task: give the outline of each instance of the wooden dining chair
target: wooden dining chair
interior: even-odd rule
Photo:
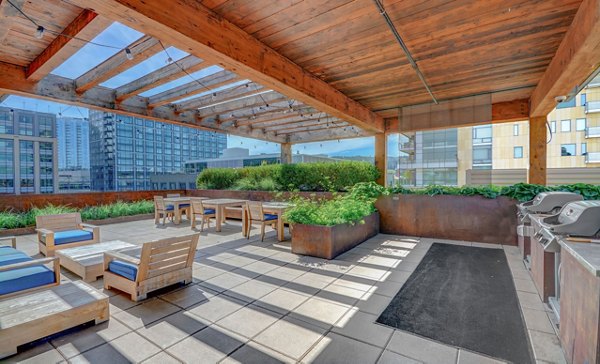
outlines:
[[[247,227],[246,236],[248,240],[250,237],[250,231],[252,227],[252,222],[259,222],[261,225],[261,241],[264,241],[265,227],[267,224],[275,226],[278,221],[278,216],[273,214],[265,214],[263,210],[262,202],[254,201],[246,201],[247,219]]]
[[[181,215],[185,214],[188,219],[189,219],[191,215],[190,208],[190,204],[179,204],[179,210],[181,211]],[[168,198],[176,198],[181,197],[181,194],[177,193],[173,193],[165,195]]]
[[[161,215],[162,215],[163,220],[161,225],[165,225],[165,221],[168,217],[172,222],[174,215],[174,206],[170,205],[166,205],[163,196],[154,196],[155,218],[155,224],[159,223]]]
[[[196,224],[196,218],[198,215],[201,219],[201,231],[203,231],[205,221],[210,229],[210,218],[216,218],[216,209],[209,209],[205,208],[202,202],[203,198],[190,198],[191,204],[191,228],[195,230]]]

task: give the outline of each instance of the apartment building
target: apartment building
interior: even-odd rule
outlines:
[[[57,141],[55,127],[55,115],[53,114],[4,107],[0,107],[0,193],[14,194],[35,193],[55,193],[58,189],[58,182],[57,173],[58,169],[57,150]]]

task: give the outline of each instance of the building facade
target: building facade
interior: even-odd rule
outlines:
[[[56,118],[56,130],[58,142],[58,162],[59,170],[89,170],[89,124],[88,120],[83,118],[61,117]]]
[[[57,175],[58,169],[56,132],[55,127],[56,119],[54,114],[44,113],[10,108],[0,107],[0,193],[16,194],[33,193],[55,193],[58,189],[58,180]]]
[[[173,174],[184,172],[184,162],[194,159],[203,158],[217,158],[226,147],[227,143],[226,135],[187,127],[98,111],[90,110],[90,135],[89,133],[91,188],[95,191],[151,190],[152,186],[150,179],[152,175]]]
[[[433,184],[450,185],[479,184],[487,180],[477,179],[478,183],[470,182],[469,175],[496,175],[496,179],[490,177],[489,183],[507,184],[526,181],[529,162],[529,128],[528,121],[524,121],[403,134],[399,138],[400,155],[396,181],[405,185],[422,186]],[[597,77],[577,95],[567,102],[559,104],[548,116],[547,167],[550,175],[559,174],[560,170],[568,167],[574,181],[590,181],[600,170],[589,170],[600,167],[600,77]]]

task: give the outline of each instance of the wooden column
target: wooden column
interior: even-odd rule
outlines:
[[[291,150],[292,144],[290,143],[281,143],[281,163],[284,164],[291,164],[292,162],[292,148]]]
[[[386,133],[379,133],[375,135],[375,165],[379,172],[380,172],[380,176],[376,182],[381,185],[386,186],[387,163]]]
[[[546,182],[547,145],[547,116],[542,117],[530,117],[529,122],[529,164],[528,183],[534,184],[545,185]]]

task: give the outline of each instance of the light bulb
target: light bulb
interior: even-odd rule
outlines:
[[[130,49],[129,48],[125,48],[125,53],[128,60],[133,60],[134,57]]]
[[[35,38],[40,39],[42,39],[44,34],[45,30],[43,26],[38,26],[35,33]]]
[[[166,60],[166,64],[169,64],[173,62],[173,59],[170,57],[169,56]]]

